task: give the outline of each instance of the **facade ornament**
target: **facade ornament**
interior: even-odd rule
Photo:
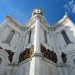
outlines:
[[[10,62],[12,62],[13,56],[14,54],[15,53],[10,50],[5,49],[5,50],[8,54],[9,56],[8,57]]]
[[[57,57],[56,53],[53,52],[55,51],[49,51],[51,50],[47,49],[42,45],[41,46],[41,51],[43,56],[48,59],[56,63],[57,63]]]
[[[28,58],[31,58],[34,51],[34,46],[32,44],[31,48],[27,48],[22,52],[20,53],[19,58],[19,62],[21,62]]]

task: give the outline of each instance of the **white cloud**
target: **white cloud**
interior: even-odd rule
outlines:
[[[67,4],[71,5],[75,2],[72,0]]]
[[[72,12],[75,13],[75,3],[73,6]]]
[[[75,13],[75,1],[73,0],[71,0],[66,4],[63,6],[69,11],[73,13]]]

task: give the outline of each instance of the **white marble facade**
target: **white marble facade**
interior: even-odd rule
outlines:
[[[23,25],[20,23],[10,15],[8,15],[0,26],[0,75],[75,75],[75,25],[72,21],[69,16],[65,14],[63,18],[56,23],[56,25],[52,26],[48,23],[46,19],[42,10],[38,8],[37,8],[32,12],[32,16],[26,25]],[[51,59],[49,56],[51,56],[48,52],[54,52],[54,56],[53,54]],[[42,47],[43,45],[43,49]],[[27,51],[28,49],[28,53]]]

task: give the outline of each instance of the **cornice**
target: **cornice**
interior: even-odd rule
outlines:
[[[51,27],[54,29],[61,26],[62,25],[67,23],[68,21],[69,19],[70,21],[70,17],[66,15],[64,15],[64,17],[60,20],[53,26]]]
[[[14,18],[12,17],[14,16],[8,15],[5,17],[10,19],[9,20],[17,25],[22,28],[24,28],[24,26]]]
[[[31,18],[26,25],[26,26],[30,26],[34,23],[36,19],[38,19],[43,22],[46,27],[49,28],[50,28],[50,25],[45,18],[46,17],[44,17],[40,15],[37,14],[32,17]]]

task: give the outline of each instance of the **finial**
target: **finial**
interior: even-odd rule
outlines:
[[[68,12],[65,12],[65,15],[68,15]]]
[[[35,11],[32,12],[32,16],[33,16],[37,14],[42,15],[43,17],[44,14],[42,10],[43,9],[37,8],[33,10]]]
[[[68,18],[68,12],[65,12],[64,18]]]
[[[5,17],[7,18],[12,18],[13,17],[12,14],[10,14]]]

